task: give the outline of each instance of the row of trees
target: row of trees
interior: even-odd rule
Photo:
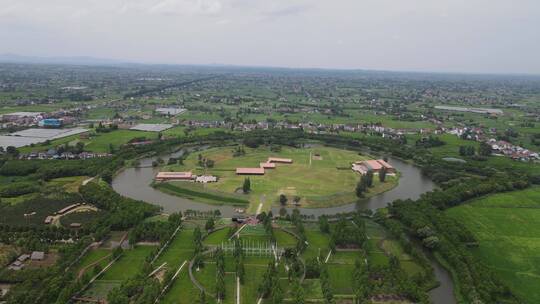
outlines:
[[[276,269],[277,261],[273,260],[268,263],[266,271],[263,275],[263,278],[258,288],[259,297],[264,298],[270,298],[275,299],[273,298],[279,299],[282,304],[283,300],[283,292],[279,284],[279,271]]]
[[[365,228],[365,223],[362,218],[358,217],[353,220],[353,224],[348,223],[348,221],[343,217],[339,219],[330,235],[330,249],[334,252],[336,251],[336,247],[346,248],[350,247],[357,248],[363,248],[364,244],[367,239]]]
[[[225,261],[223,252],[219,247],[214,253],[214,260],[216,264],[216,283],[215,287],[216,293],[216,298],[220,300],[226,299],[225,298],[226,291],[225,284]]]
[[[364,197],[364,193],[368,191],[368,187],[369,188],[373,186],[373,177],[374,175],[372,170],[369,170],[366,174],[362,175],[355,189],[355,193],[358,198],[360,198]]]
[[[130,244],[134,244],[140,241],[161,242],[162,244],[167,241],[182,222],[182,217],[181,213],[173,213],[168,217],[167,221],[158,221],[142,222],[137,225],[130,231],[129,236],[129,240]]]

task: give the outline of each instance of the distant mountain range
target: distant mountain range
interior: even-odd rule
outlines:
[[[98,58],[86,56],[66,57],[48,57],[26,56],[16,54],[6,53],[4,54],[0,54],[0,62],[5,63],[27,63],[50,64],[61,64],[84,65],[113,65],[124,64],[129,63],[117,60],[111,59]]]
[[[534,74],[499,74],[467,73],[436,71],[402,71],[380,70],[352,69],[314,68],[302,68],[256,65],[240,65],[215,63],[207,64],[179,64],[157,63],[145,63],[134,61],[124,61],[116,59],[103,58],[99,58],[88,56],[68,56],[64,57],[60,56],[51,57],[41,56],[28,56],[10,53],[0,54],[0,63],[39,64],[73,65],[90,66],[121,66],[125,67],[142,66],[149,66],[165,68],[174,68],[179,67],[186,68],[232,70],[254,70],[277,71],[316,73],[326,72],[335,73],[367,73],[373,75],[386,75],[391,74],[395,76],[408,76],[424,77],[428,76],[431,80],[434,77],[453,77],[459,79],[464,77],[483,78],[489,78],[514,77],[538,80],[540,79],[540,75]]]

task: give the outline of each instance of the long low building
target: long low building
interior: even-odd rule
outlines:
[[[269,157],[267,162],[272,163],[281,163],[292,164],[293,162],[293,160],[288,158],[283,158]]]
[[[29,145],[34,144],[42,143],[48,140],[53,140],[70,136],[88,132],[90,130],[81,128],[61,129],[47,129],[32,128],[16,132],[6,135],[0,135],[0,147],[6,148],[9,146],[13,146],[17,148]]]
[[[156,175],[155,179],[156,181],[177,180],[192,180],[194,179],[194,175],[190,172],[160,172]]]
[[[264,175],[265,173],[265,169],[263,168],[236,168],[236,174],[239,175]]]
[[[163,115],[171,115],[173,116],[181,114],[187,111],[187,109],[181,108],[174,108],[171,107],[167,108],[157,108],[155,111],[160,114]]]
[[[151,132],[160,132],[164,131],[173,127],[173,125],[171,124],[138,124],[130,128],[130,130],[144,131]]]

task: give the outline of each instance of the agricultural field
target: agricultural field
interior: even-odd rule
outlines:
[[[144,137],[150,140],[152,139],[156,139],[158,133],[154,132],[150,132],[130,130],[118,130],[107,133],[98,134],[87,141],[83,141],[85,144],[85,149],[94,152],[110,152],[109,148],[111,144],[114,148],[118,148],[122,145],[128,143],[132,139],[140,137]]]
[[[478,240],[478,247],[470,250],[490,268],[499,275],[502,280],[517,294],[531,303],[538,303],[540,299],[540,257],[539,253],[540,243],[540,186],[529,189],[493,195],[471,201],[466,204],[449,209],[446,213],[469,229]]]
[[[163,167],[163,171],[191,171],[196,175],[209,174],[218,176],[219,180],[215,183],[200,185],[182,182],[173,182],[157,188],[163,187],[170,192],[175,192],[179,195],[188,195],[188,190],[195,192],[204,192],[207,196],[224,194],[225,199],[230,198],[247,200],[250,204],[248,211],[255,212],[262,203],[262,210],[269,210],[271,206],[279,204],[279,195],[284,194],[291,203],[295,197],[299,197],[302,207],[314,208],[339,205],[349,203],[356,199],[354,192],[355,187],[359,179],[359,175],[350,169],[352,162],[368,159],[354,152],[321,146],[317,147],[299,149],[284,147],[278,152],[273,152],[267,147],[254,149],[244,148],[246,154],[234,157],[234,147],[213,148],[199,153],[193,153],[188,156],[183,165],[174,165]],[[276,169],[267,169],[264,176],[246,176],[236,175],[235,168],[240,167],[259,167],[260,162],[265,162],[270,157],[292,158],[293,164],[277,164]],[[390,189],[397,184],[397,178],[389,176],[385,183],[380,183],[376,177],[374,181],[374,187],[369,190],[367,197],[375,195]],[[210,168],[201,167],[198,157],[214,160],[214,166]],[[247,194],[240,193],[245,178],[249,178],[251,185],[251,192]],[[174,187],[181,188],[175,191]]]
[[[46,143],[23,147],[18,150],[22,153],[28,153],[38,151],[46,151],[52,148],[67,144],[74,147],[78,142],[84,143],[84,150],[90,152],[107,153],[111,152],[110,149],[111,146],[116,149],[133,139],[143,137],[152,140],[157,138],[158,134],[157,132],[149,132],[133,130],[116,130],[106,133],[93,133],[91,137],[87,139],[81,139],[79,135],[75,135],[50,141],[50,143]]]

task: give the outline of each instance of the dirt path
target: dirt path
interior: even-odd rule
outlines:
[[[83,186],[87,184],[96,178],[94,177],[90,177],[92,178],[89,178],[83,181],[82,184]]]
[[[257,209],[256,214],[257,215],[259,215],[262,211],[263,206],[266,200],[266,194],[265,196],[264,194],[260,196],[260,203]]]
[[[82,205],[70,210],[63,214],[59,215],[53,215],[51,224],[57,227],[61,227],[60,218],[62,217],[72,213],[79,212],[83,212],[98,211],[99,209],[93,206],[89,205]]]
[[[237,285],[236,300],[236,304],[240,304],[240,282],[239,277],[236,277],[237,281]]]
[[[242,229],[246,227],[247,225],[248,224],[243,224],[229,239],[229,240],[233,239],[233,238],[238,236]]]
[[[325,260],[325,263],[328,263],[329,260],[332,252],[330,250]]]

